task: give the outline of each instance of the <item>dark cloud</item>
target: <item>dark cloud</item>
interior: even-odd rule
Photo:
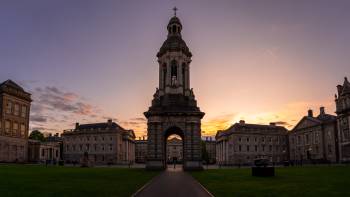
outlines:
[[[47,118],[43,116],[37,115],[34,115],[30,116],[30,121],[35,122],[47,122]]]
[[[141,117],[137,118],[132,118],[129,120],[136,121],[144,121],[142,122],[146,121],[146,119]]]

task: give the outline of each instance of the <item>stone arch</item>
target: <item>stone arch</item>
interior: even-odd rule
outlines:
[[[181,127],[173,125],[170,126],[164,130],[163,137],[163,160],[164,166],[166,169],[168,157],[167,152],[167,140],[169,136],[173,135],[177,135],[181,137],[182,143],[182,159],[184,162],[185,156],[185,143],[184,145],[185,139],[185,132]]]

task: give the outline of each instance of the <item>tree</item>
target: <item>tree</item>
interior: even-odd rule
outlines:
[[[44,137],[43,133],[38,130],[35,130],[31,132],[29,136],[29,139],[37,140],[42,142],[45,141],[45,137]]]
[[[206,162],[208,165],[209,161],[209,155],[206,148],[206,142],[202,141],[201,145],[202,147],[202,160]]]

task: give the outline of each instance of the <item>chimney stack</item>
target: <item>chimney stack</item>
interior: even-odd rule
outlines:
[[[244,120],[240,120],[239,123],[241,124],[245,124],[245,121]]]
[[[274,122],[270,122],[270,126],[276,126],[276,123]]]
[[[143,136],[143,140],[145,140],[145,136]]]
[[[79,125],[78,121],[75,125],[75,129],[78,129]]]
[[[108,121],[108,126],[111,126],[112,124],[112,119],[108,119],[107,123]]]
[[[320,115],[324,115],[325,113],[325,107],[320,107]]]
[[[206,141],[208,141],[208,137],[206,137]]]
[[[308,111],[308,117],[313,117],[313,112],[310,108]]]

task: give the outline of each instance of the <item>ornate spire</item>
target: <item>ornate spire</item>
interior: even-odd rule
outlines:
[[[176,15],[176,13],[178,9],[179,8],[175,7],[173,8],[174,14],[175,17]]]

